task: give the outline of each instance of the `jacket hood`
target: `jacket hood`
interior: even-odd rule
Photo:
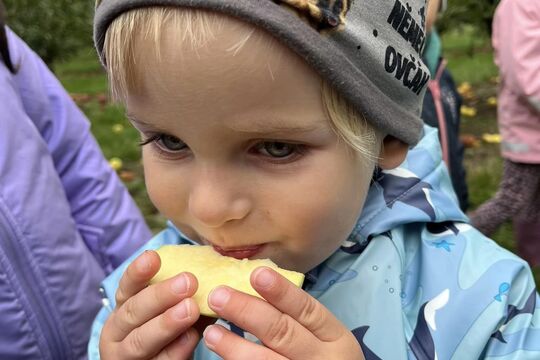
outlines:
[[[366,199],[363,210],[352,233],[346,243],[349,247],[353,243],[365,243],[373,237],[407,224],[420,223],[440,223],[452,221],[465,222],[469,220],[460,209],[450,179],[447,168],[443,161],[437,131],[429,126],[424,126],[424,137],[414,148],[410,149],[405,161],[397,168],[390,170],[378,170],[375,175]]]

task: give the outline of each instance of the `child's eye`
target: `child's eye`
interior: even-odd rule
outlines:
[[[255,151],[260,154],[267,157],[272,158],[276,160],[292,160],[297,156],[301,155],[304,149],[302,145],[298,144],[282,142],[278,141],[265,141],[260,143],[255,146]]]
[[[295,145],[282,142],[265,142],[261,144],[259,149],[266,154],[273,157],[280,158],[286,157],[292,154],[295,149]]]
[[[143,146],[152,143],[154,143],[157,148],[162,151],[168,153],[176,153],[184,150],[188,147],[183,141],[178,138],[174,136],[160,133],[153,135],[142,141],[140,145]]]
[[[173,136],[167,135],[162,135],[156,142],[167,150],[170,151],[174,152],[182,150],[186,148],[186,144],[184,142],[177,138]]]

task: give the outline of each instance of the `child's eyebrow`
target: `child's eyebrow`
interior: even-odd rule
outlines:
[[[304,127],[294,127],[286,126],[280,127],[266,126],[264,127],[242,128],[234,128],[234,131],[242,133],[251,134],[262,134],[266,135],[279,134],[298,134],[309,133],[317,131],[322,129],[319,127],[314,126]]]
[[[137,125],[139,125],[144,128],[150,130],[160,131],[164,129],[161,129],[157,126],[153,124],[148,123],[139,119],[138,119],[134,116],[132,114],[126,113],[125,115],[128,119],[129,121],[134,123]]]
[[[267,120],[253,121],[254,120],[248,122],[250,123],[233,124],[229,126],[233,131],[252,134],[263,134],[267,135],[276,134],[297,134],[308,133],[325,130],[328,128],[323,121],[310,121],[309,124],[291,124],[287,121],[277,121]]]
[[[281,121],[274,123],[271,121],[251,121],[247,124],[232,124],[228,126],[232,131],[250,134],[258,135],[263,134],[269,136],[273,135],[294,134],[302,134],[328,130],[324,121],[318,122],[317,121],[304,125],[299,125],[289,124],[285,121]],[[158,131],[164,130],[153,124],[148,123],[137,118],[131,114],[127,113],[126,116],[130,121],[146,129]]]

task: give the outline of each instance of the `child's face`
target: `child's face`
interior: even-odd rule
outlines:
[[[228,19],[224,26],[206,46],[195,51],[186,44],[182,45],[169,31],[165,33],[160,52],[160,63],[154,53],[152,39],[140,40],[137,62],[142,78],[142,85],[137,92],[128,92],[127,113],[145,140],[155,136],[156,140],[143,147],[143,158],[148,192],[156,207],[190,238],[201,243],[214,245],[221,252],[234,257],[270,258],[283,267],[306,272],[321,262],[337,249],[350,233],[363,205],[373,169],[362,157],[351,151],[332,130],[321,100],[321,80],[314,72],[287,49],[277,44],[267,45],[268,35],[256,33],[236,55],[227,50],[246,34],[246,28]]]

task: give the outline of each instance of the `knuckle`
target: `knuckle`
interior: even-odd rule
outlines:
[[[120,316],[123,323],[125,323],[125,326],[130,328],[134,327],[138,325],[137,320],[137,314],[135,301],[131,299],[127,300],[120,309]]]
[[[161,332],[164,333],[168,334],[173,332],[178,329],[179,325],[179,322],[177,317],[173,312],[171,308],[170,310],[168,310],[162,314],[157,318],[157,324]]]
[[[324,324],[324,320],[317,302],[310,297],[305,297],[303,307],[302,305],[299,318],[302,323],[310,324],[310,329],[320,329]]]
[[[130,335],[125,343],[126,347],[122,350],[127,356],[128,358],[133,359],[138,359],[142,358],[146,355],[145,351],[145,347],[143,337],[140,331],[136,329]]]
[[[243,311],[238,311],[239,323],[242,324],[249,323],[250,320],[252,316],[257,316],[256,306],[254,306],[252,302],[248,301],[243,301],[238,305],[238,309],[243,309]]]
[[[108,327],[111,331],[114,329],[118,330],[122,333],[126,334],[130,332],[129,328],[123,318],[121,313],[117,310],[114,311],[110,318],[111,321],[108,323],[109,327]],[[105,331],[105,326],[104,329]]]
[[[289,316],[285,314],[281,314],[277,320],[269,327],[267,331],[266,338],[272,343],[274,348],[287,348],[293,345],[293,341],[295,337],[294,325],[292,320]]]
[[[147,287],[142,291],[135,295],[138,300],[143,304],[154,304],[160,307],[164,307],[169,299],[167,295],[166,290],[162,287],[166,284],[155,284]]]

